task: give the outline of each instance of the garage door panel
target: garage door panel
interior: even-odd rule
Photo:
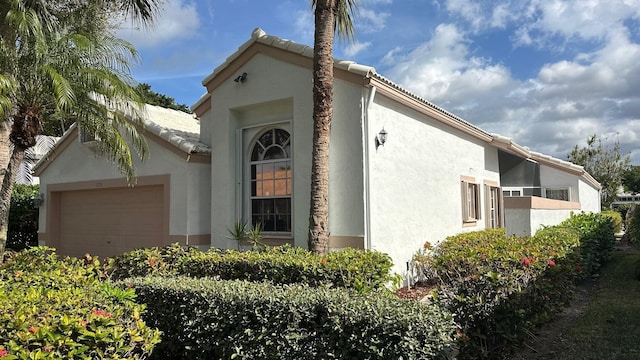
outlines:
[[[86,253],[103,257],[115,255],[136,248],[157,246],[162,244],[164,228],[164,193],[162,185],[72,191],[60,192],[59,219],[59,247],[58,251],[61,255],[76,256],[82,256]]]

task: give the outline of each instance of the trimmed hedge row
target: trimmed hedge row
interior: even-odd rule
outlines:
[[[559,226],[544,228],[537,232],[535,236],[527,238],[507,237],[503,229],[464,233],[450,237],[433,248],[427,243],[414,259],[422,273],[436,281],[439,285],[434,294],[434,302],[451,311],[463,334],[459,339],[460,359],[501,358],[521,342],[536,327],[548,321],[571,300],[575,281],[596,272],[607,258],[614,240],[610,216],[598,214],[573,215]]]
[[[192,277],[211,277],[224,280],[268,281],[278,284],[304,283],[310,286],[329,286],[354,289],[361,292],[365,292],[383,288],[388,283],[397,279],[389,273],[393,265],[390,256],[379,252],[348,249],[331,252],[323,256],[318,256],[305,249],[287,246],[268,248],[243,252],[235,250],[212,249],[206,252],[202,252],[175,244],[163,248],[141,249],[115,257],[111,263],[112,279],[151,275],[184,275]]]
[[[0,358],[5,359],[42,359],[46,358],[67,359],[140,359],[145,358],[159,341],[159,332],[148,327],[140,317],[144,308],[133,301],[135,295],[133,291],[114,287],[99,280],[100,271],[98,261],[86,264],[79,260],[66,258],[60,262],[50,248],[38,247],[16,253],[0,266]]]
[[[163,341],[153,353],[152,358],[193,359],[395,359],[451,359],[454,342],[454,327],[450,314],[434,306],[425,306],[413,301],[401,300],[384,293],[356,294],[345,289],[313,288],[301,285],[278,286],[273,284],[242,281],[220,281],[182,277],[170,278],[147,277],[120,281],[116,284],[123,288],[134,287],[140,301],[147,304],[146,321],[163,331]]]

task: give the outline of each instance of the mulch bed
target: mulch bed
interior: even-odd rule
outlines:
[[[431,291],[435,288],[435,283],[433,282],[420,281],[415,284],[409,288],[405,287],[398,289],[395,293],[399,298],[403,299],[416,300],[420,300],[429,295]]]

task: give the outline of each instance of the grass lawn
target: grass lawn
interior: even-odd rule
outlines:
[[[566,339],[555,353],[555,359],[640,359],[640,246],[626,247],[614,250],[611,258],[602,271],[593,295],[584,312],[576,321],[568,333]]]

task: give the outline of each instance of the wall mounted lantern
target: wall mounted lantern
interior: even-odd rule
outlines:
[[[234,82],[239,83],[243,83],[245,82],[247,77],[247,73],[245,72],[241,73],[243,74],[237,76],[234,80]]]
[[[380,146],[384,145],[387,139],[387,133],[383,128],[376,137],[375,139],[376,149]]]

